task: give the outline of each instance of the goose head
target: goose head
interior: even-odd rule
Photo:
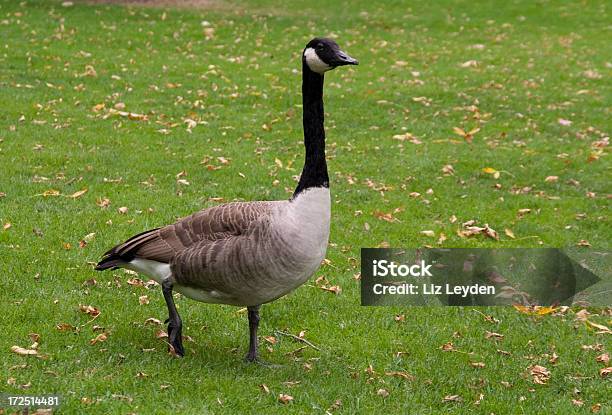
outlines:
[[[303,53],[303,61],[308,68],[315,73],[322,74],[339,66],[350,65],[358,65],[358,61],[342,51],[336,42],[327,38],[313,38],[306,46]]]

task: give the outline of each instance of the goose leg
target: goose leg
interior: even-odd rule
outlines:
[[[167,305],[169,314],[168,323],[168,338],[170,345],[174,348],[174,352],[179,356],[184,356],[184,351],[182,343],[182,321],[177,311],[172,294],[172,289],[173,285],[169,278],[162,281],[162,292]]]
[[[258,343],[257,332],[260,319],[259,315],[259,311],[260,305],[255,306],[251,306],[247,307],[248,311],[249,328],[250,342],[249,346],[249,350],[245,358],[245,360],[249,362],[253,362],[258,360],[257,353],[257,345]]]

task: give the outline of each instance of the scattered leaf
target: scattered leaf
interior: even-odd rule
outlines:
[[[28,349],[20,347],[21,346],[12,346],[10,350],[14,353],[24,356],[33,355],[37,355],[38,351],[35,349]]]
[[[294,398],[292,396],[285,394],[281,393],[280,395],[279,393],[278,401],[283,404],[287,404],[291,402]]]
[[[458,395],[448,395],[443,398],[443,402],[461,402],[464,400]]]
[[[90,344],[93,345],[94,345],[97,343],[106,341],[108,337],[107,333],[103,332],[104,333],[101,333],[93,339],[90,340]]]
[[[546,384],[550,378],[550,373],[548,369],[542,366],[538,365],[534,365],[529,368],[530,373],[533,378],[533,382],[537,384]]]
[[[85,188],[79,191],[75,192],[68,197],[75,199],[78,198],[82,196],[89,191],[87,190],[89,189]]]
[[[382,389],[378,389],[377,394],[379,396],[384,397],[382,398],[386,398],[390,395],[389,394],[388,390],[381,388]]]

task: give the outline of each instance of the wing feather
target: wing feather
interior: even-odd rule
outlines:
[[[205,209],[164,227],[150,230],[136,235],[106,252],[96,269],[100,270],[120,267],[135,258],[147,259],[166,263],[170,263],[176,254],[203,241],[218,241],[240,235],[247,232],[252,223],[263,215],[267,215],[274,204],[283,202],[234,202]]]

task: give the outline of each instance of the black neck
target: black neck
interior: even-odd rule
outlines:
[[[324,79],[323,75],[311,71],[307,64],[303,60],[303,80],[302,87],[303,109],[303,121],[305,152],[305,162],[301,177],[293,196],[297,196],[300,192],[313,187],[329,187],[329,180],[325,156],[325,142],[324,119],[323,94],[323,87]]]

